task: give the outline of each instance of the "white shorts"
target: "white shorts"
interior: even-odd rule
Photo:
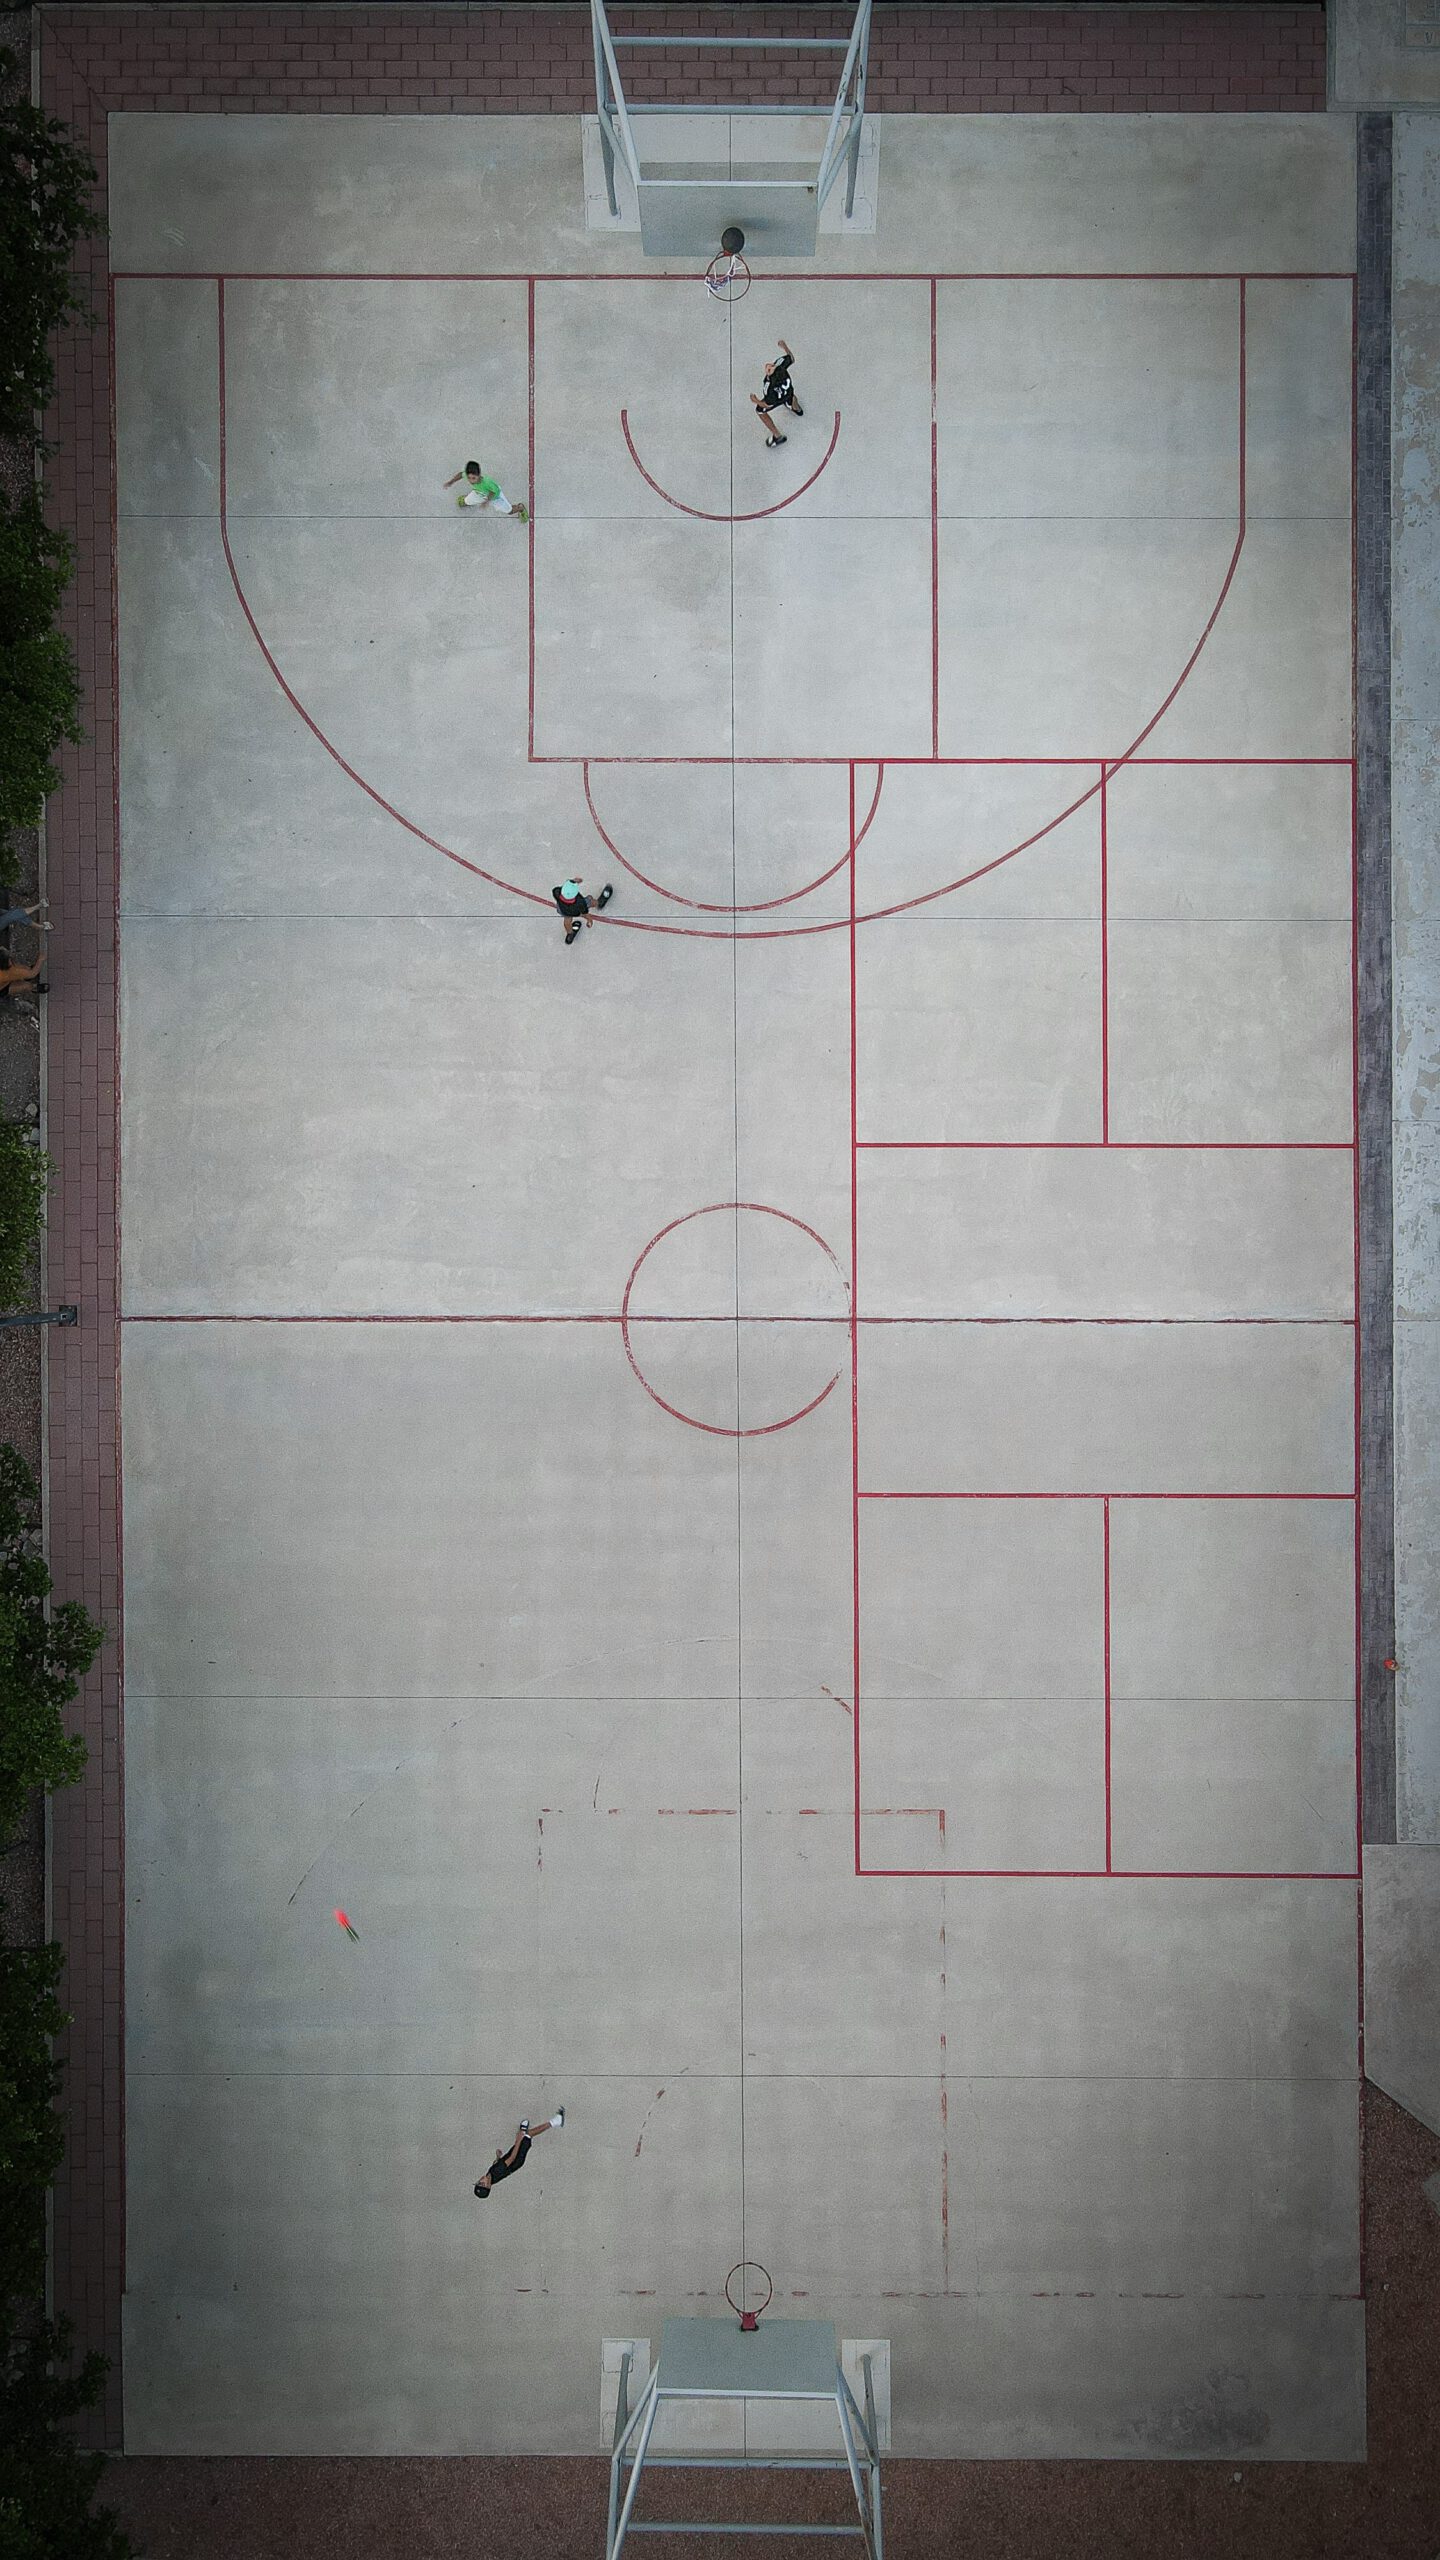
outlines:
[[[492,511],[504,515],[513,513],[512,503],[501,493],[488,502]],[[468,507],[482,507],[487,503],[483,497],[475,493],[469,493],[464,498],[461,503]]]

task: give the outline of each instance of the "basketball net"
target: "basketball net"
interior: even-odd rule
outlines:
[[[730,254],[722,250],[709,262],[704,279],[708,297],[723,308],[737,300],[748,290],[751,280],[750,270],[744,256],[738,253]]]

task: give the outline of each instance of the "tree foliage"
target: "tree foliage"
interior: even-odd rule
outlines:
[[[0,843],[15,829],[37,825],[46,796],[59,786],[56,754],[62,740],[81,741],[79,680],[73,652],[56,619],[74,565],[67,537],[46,523],[38,488],[28,481],[17,499],[0,492]]]
[[[69,2022],[56,1994],[64,1957],[58,1944],[30,1947],[9,1943],[0,1902],[0,2560],[128,2560],[132,2549],[111,2510],[90,2510],[104,2458],[77,2448],[68,2423],[99,2398],[108,2366],[104,2357],[94,2352],[74,2366],[70,2325],[41,2319],[36,2308],[43,2294],[46,2248],[46,2194],[63,2154],[64,2131],[56,2103],[62,2077],[52,2042]]]
[[[0,1116],[0,1308],[16,1308],[31,1283],[34,1251],[44,1223],[47,1188],[53,1172],[53,1162],[23,1125]]]
[[[56,1994],[64,1956],[58,1945],[27,1947],[10,1945],[3,1935],[3,1907],[0,1903],[0,2319],[12,2312],[15,2303],[38,2300],[44,2288],[46,2236],[45,2196],[63,2153],[63,2127],[54,2107],[61,2076],[51,2045],[68,2021]]]
[[[98,2399],[108,2367],[105,2357],[91,2352],[73,2369],[70,2323],[43,2320],[9,2336],[0,2372],[0,2560],[131,2560],[133,2548],[113,2509],[91,2509],[90,2501],[104,2467],[104,2455],[80,2451],[67,2429],[67,2422]]]
[[[29,437],[35,411],[45,406],[55,386],[50,335],[69,318],[94,318],[72,275],[74,253],[80,240],[103,229],[93,198],[99,181],[95,165],[65,125],[30,103],[26,70],[13,50],[0,48],[0,310],[5,316],[0,338],[0,436]]]
[[[45,1613],[53,1584],[40,1547],[39,1487],[16,1450],[0,1444],[0,1838],[8,1837],[17,1825],[29,1790],[72,1784],[83,1772],[86,1754],[82,1739],[64,1732],[62,1717],[103,1642],[103,1631],[79,1602],[66,1602]]]

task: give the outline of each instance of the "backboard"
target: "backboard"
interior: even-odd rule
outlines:
[[[596,86],[596,126],[608,218],[622,221],[622,201],[631,189],[645,255],[707,258],[728,226],[743,229],[751,255],[780,258],[814,256],[820,214],[842,174],[845,219],[855,213],[863,135],[871,0],[859,0],[849,38],[613,34],[603,0],[591,0]],[[780,52],[844,56],[838,85],[829,101],[750,102],[740,95],[716,100],[628,99],[616,51],[658,47],[673,51]]]

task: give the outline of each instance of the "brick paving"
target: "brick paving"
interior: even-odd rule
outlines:
[[[113,2364],[93,2441],[121,2444],[120,2307],[124,2284],[123,1761],[117,1284],[118,1239],[116,946],[118,795],[112,534],[112,403],[106,250],[101,240],[83,258],[98,323],[63,342],[48,477],[51,512],[76,542],[77,572],[65,613],[83,677],[87,744],[63,757],[63,784],[48,813],[48,884],[55,920],[48,1019],[49,1141],[60,1168],[50,1223],[48,1302],[76,1301],[81,1329],[50,1343],[48,1436],[51,1563],[59,1593],[83,1599],[112,1632],[81,1702],[90,1762],[83,1785],[55,1799],[52,1827],[52,1927],[66,1948],[68,2153],[54,2193],[54,2303]],[[107,113],[118,110],[217,113],[578,113],[592,104],[589,20],[585,7],[52,6],[34,9],[44,106],[73,127],[106,180]],[[903,7],[878,0],[872,36],[869,105],[888,113],[1324,111],[1325,19],[1320,6],[1143,8]],[[723,58],[654,52],[647,59],[645,95],[704,99],[727,79]],[[851,12],[759,7],[726,15],[728,27],[776,33],[846,33]],[[751,96],[818,100],[824,80],[780,54],[754,72]],[[637,32],[714,28],[705,9],[616,9],[613,23]]]

